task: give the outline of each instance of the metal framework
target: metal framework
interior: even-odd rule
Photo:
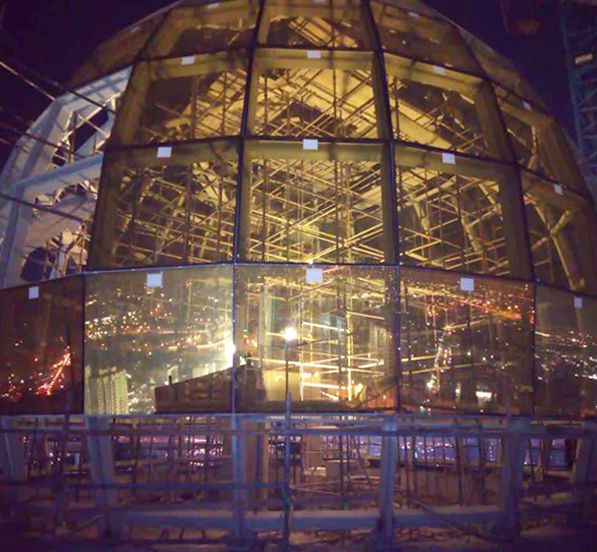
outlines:
[[[504,419],[391,415],[331,415],[291,416],[289,407],[286,416],[257,415],[162,417],[120,417],[112,422],[108,417],[19,419],[1,418],[0,445],[3,473],[2,485],[4,506],[18,519],[28,519],[30,536],[40,535],[48,544],[85,543],[106,535],[115,542],[143,545],[227,544],[231,550],[261,550],[266,544],[309,551],[313,546],[362,543],[374,550],[394,550],[408,541],[444,541],[462,549],[462,536],[503,546],[536,539],[533,528],[565,516],[573,527],[589,523],[597,469],[597,431],[593,422],[578,424],[520,418],[504,424]],[[578,443],[576,448],[566,445],[571,439]]]
[[[593,195],[597,196],[597,116],[596,112],[597,94],[597,8],[589,4],[584,6],[579,2],[561,2],[561,19],[567,58],[572,101],[576,131],[576,138],[584,156],[590,185]]]
[[[0,497],[14,516],[29,515],[54,493],[52,520],[73,522],[77,532],[146,540],[148,527],[177,528],[195,542],[250,546],[254,536],[287,546],[324,530],[351,539],[374,537],[375,546],[392,548],[408,528],[438,527],[491,539],[511,539],[533,519],[549,519],[564,507],[586,522],[595,478],[595,428],[588,422],[565,422],[597,411],[597,227],[591,197],[562,130],[525,81],[497,54],[417,0],[233,0],[211,3],[185,0],[151,16],[102,44],[69,84],[76,89],[53,103],[19,142],[0,178]]]
[[[2,173],[2,236],[0,272],[4,285],[29,284],[4,291],[0,319],[3,408],[8,412],[115,414],[188,411],[280,411],[289,392],[297,410],[455,409],[461,412],[576,415],[595,412],[597,235],[591,198],[562,130],[522,78],[493,51],[419,2],[235,0],[218,3],[183,2],[153,15],[103,44],[70,83],[77,88],[51,105],[22,140]],[[83,276],[38,283],[86,270]]]

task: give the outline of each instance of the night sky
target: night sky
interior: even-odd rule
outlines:
[[[40,72],[61,82],[65,82],[72,72],[90,53],[96,45],[124,27],[172,2],[165,0],[8,0],[0,36],[0,59],[13,58]],[[540,10],[542,26],[538,34],[532,37],[512,36],[505,32],[498,0],[427,0],[428,4],[438,9],[448,17],[480,38],[515,63],[567,128],[572,132],[572,115],[557,5],[555,0],[545,0]],[[23,129],[25,122],[33,120],[47,106],[47,100],[0,68],[0,167],[4,162],[9,148],[1,141],[12,140],[15,135],[5,129],[6,125]]]

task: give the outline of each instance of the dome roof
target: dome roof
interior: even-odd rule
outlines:
[[[338,404],[360,409],[433,406],[474,410],[563,413],[595,410],[597,258],[597,226],[592,200],[564,132],[534,91],[505,59],[436,11],[415,0],[286,0],[199,2],[181,1],[147,18],[102,44],[71,80],[78,93],[59,100],[39,122],[37,133],[50,127],[47,143],[60,143],[61,160],[49,149],[52,172],[30,179],[31,155],[22,146],[3,174],[3,191],[50,207],[20,218],[22,202],[0,204],[0,228],[6,228],[0,267],[6,285],[29,279],[23,266],[50,264],[33,279],[57,276],[56,264],[74,256],[85,277],[87,391],[113,379],[135,399],[101,403],[100,395],[87,397],[92,412],[154,411],[158,394],[167,404],[170,391],[153,389],[161,381],[190,381],[186,394],[203,387],[193,379],[213,376],[234,364],[262,394],[224,407],[281,408],[289,387],[302,405]],[[104,107],[102,120],[87,102]],[[290,353],[288,341],[297,341],[298,349]],[[47,243],[57,248],[50,259]]]

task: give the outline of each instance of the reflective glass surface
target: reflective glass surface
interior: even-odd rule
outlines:
[[[362,262],[382,262],[384,257],[383,249],[381,195],[380,146],[360,147],[324,144],[314,153],[306,156],[301,143],[252,142],[251,147],[253,154],[249,168],[251,195],[251,239],[247,259],[259,261],[337,262],[357,263]]]
[[[82,359],[83,353],[83,278],[69,278],[32,286],[0,290],[0,414],[36,414],[81,413],[83,405]]]
[[[570,293],[545,287],[539,286],[537,292],[537,315],[535,345],[537,390],[536,409],[538,414],[574,416],[593,414],[597,408],[597,301],[586,297],[576,296]]]
[[[236,318],[240,325],[237,345],[240,355],[248,367],[259,374],[258,400],[248,402],[256,410],[284,410],[286,393],[291,393],[294,410],[378,409],[395,407],[397,350],[394,336],[396,317],[396,272],[392,268],[326,267],[247,266],[236,267]],[[240,392],[255,393],[241,385]]]
[[[89,414],[116,414],[223,410],[229,412],[231,398],[230,385],[234,348],[232,342],[232,267],[221,266],[153,271],[117,272],[87,276],[85,312],[85,411]]]
[[[401,272],[401,401],[402,407],[416,409],[420,407],[487,413],[493,412],[532,413],[533,379],[531,346],[534,313],[532,285],[502,279],[476,278],[443,272],[404,268]]]
[[[237,162],[236,143],[219,142],[208,144],[191,144],[116,152],[108,156],[104,170],[98,210],[95,223],[90,264],[95,268],[131,266],[166,265],[227,260],[232,257],[236,195]]]

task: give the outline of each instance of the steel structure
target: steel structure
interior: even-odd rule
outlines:
[[[102,44],[69,83],[73,90],[53,103],[19,142],[0,179],[0,410],[2,425],[3,492],[15,514],[50,482],[64,492],[57,518],[100,513],[106,531],[124,503],[146,505],[157,492],[160,500],[227,509],[232,513],[127,513],[126,522],[225,531],[238,543],[253,533],[274,532],[287,547],[294,532],[372,530],[381,545],[391,546],[398,528],[443,523],[462,531],[462,524],[491,525],[509,536],[519,531],[518,497],[525,478],[548,463],[558,430],[541,416],[578,419],[597,411],[597,226],[590,194],[563,131],[538,97],[510,64],[475,38],[417,0],[286,0],[202,2],[187,0],[154,14]],[[578,440],[558,466],[566,475],[564,504],[576,504],[588,519],[591,494],[583,485],[594,481],[594,428],[565,423],[559,436]],[[429,480],[431,467],[445,467],[445,490]],[[370,498],[369,510],[346,515],[364,493]],[[77,465],[74,489],[67,482],[73,457]],[[393,513],[397,506],[415,508],[401,518]],[[558,501],[531,505],[553,512]]]
[[[145,413],[157,411],[156,393],[166,398],[168,411],[280,410],[289,391],[298,410],[346,410],[448,408],[463,412],[500,412],[578,415],[595,411],[595,292],[597,288],[595,216],[589,193],[561,128],[510,63],[421,3],[268,1],[255,2],[181,3],[153,15],[103,44],[70,82],[72,90],[52,104],[19,143],[2,174],[0,277],[5,286],[37,284],[3,291],[2,356],[4,408],[11,412],[82,411],[82,379],[86,379],[86,413]],[[187,381],[183,398],[156,388]],[[215,399],[203,379],[220,390]],[[84,277],[55,280],[85,270]],[[39,323],[35,336],[22,336]]]
[[[565,1],[561,3],[561,20],[566,52],[577,142],[584,154],[589,183],[593,195],[597,197],[597,58],[597,7],[588,3]]]

